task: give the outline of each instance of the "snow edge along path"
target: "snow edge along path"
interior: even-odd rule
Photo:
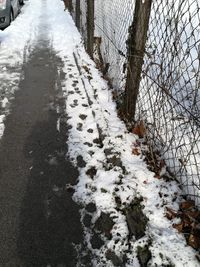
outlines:
[[[4,132],[4,121],[9,112],[10,102],[13,99],[15,91],[18,89],[19,80],[23,78],[22,67],[23,63],[25,63],[31,51],[33,43],[38,33],[38,29],[40,21],[42,0],[35,0],[33,1],[25,1],[25,4],[22,8],[20,13],[10,26],[3,31],[0,30],[0,78],[1,82],[0,93],[0,107],[1,111],[0,120],[0,140]]]
[[[140,266],[136,253],[137,246],[144,246],[151,239],[150,249],[152,256],[149,266],[158,266],[172,264],[177,267],[196,267],[200,265],[195,256],[195,251],[187,245],[184,237],[175,230],[172,226],[173,221],[168,221],[165,217],[165,207],[168,206],[177,210],[181,193],[177,184],[172,181],[167,183],[163,180],[154,179],[154,173],[150,172],[142,159],[132,154],[132,149],[137,139],[133,134],[128,133],[125,126],[117,116],[116,107],[112,100],[112,96],[106,83],[85,51],[82,42],[81,37],[77,30],[73,21],[68,12],[63,12],[63,3],[55,0],[48,7],[48,12],[53,31],[53,46],[64,63],[64,71],[66,75],[66,82],[62,85],[64,94],[66,98],[66,111],[69,117],[68,122],[70,126],[68,143],[69,147],[69,156],[79,167],[79,179],[74,196],[75,200],[87,204],[92,202],[96,204],[97,210],[92,219],[93,224],[100,215],[102,211],[110,214],[114,222],[111,240],[106,240],[106,244],[99,249],[93,250],[90,242],[91,234],[90,230],[85,227],[85,233],[88,246],[99,258],[93,261],[94,266],[105,266],[105,252],[108,248],[121,258],[125,253],[128,260],[127,266]],[[143,197],[144,213],[149,219],[145,236],[137,241],[133,238],[129,241],[129,233],[125,217],[117,208],[115,199],[116,195],[123,203],[130,204],[137,197]],[[109,151],[121,160],[122,166],[109,164],[104,150]],[[97,170],[93,178],[85,173],[92,168]],[[114,266],[110,261],[106,266]],[[174,197],[178,201],[173,201]],[[125,172],[122,167],[125,166]]]

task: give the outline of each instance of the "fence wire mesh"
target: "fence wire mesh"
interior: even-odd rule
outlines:
[[[195,200],[198,205],[200,205],[200,94],[200,4],[199,0],[153,0],[152,6],[143,68],[136,110],[136,119],[144,121],[148,132],[147,136],[150,145],[153,149],[158,150],[165,161],[169,169],[180,182],[186,194]],[[95,34],[100,44],[100,52],[105,66],[107,66],[107,74],[111,81],[114,88],[120,95],[124,90],[126,80],[127,54],[127,41],[129,34],[129,28],[133,20],[135,5],[135,1],[131,0],[117,0],[113,1],[109,0],[95,0]],[[87,40],[87,22],[87,0],[81,0],[80,30],[86,43]],[[76,10],[76,0],[72,0],[74,5],[73,12]]]
[[[87,41],[87,34],[88,30],[87,25],[87,0],[71,0],[72,2],[72,11],[71,13],[74,20],[75,22],[78,16],[80,20],[80,26],[79,30],[82,35],[83,39],[86,45]],[[78,12],[77,14],[77,5],[80,5],[80,13]]]
[[[168,167],[180,182],[182,184],[187,195],[195,199],[197,204],[200,204],[200,134],[199,130],[200,126],[200,43],[200,2],[196,0],[168,0],[164,1],[153,1],[148,36],[148,40],[146,46],[146,54],[144,59],[143,74],[140,86],[137,110],[137,118],[145,121],[149,132],[148,137],[152,146],[157,148],[166,162]]]
[[[101,53],[105,65],[107,64],[108,69],[107,73],[111,81],[113,86],[119,93],[123,90],[125,83],[126,61],[127,63],[126,56],[127,51],[126,46],[126,41],[128,38],[128,29],[131,24],[133,19],[134,1],[130,0],[125,0],[122,4],[121,0],[110,1],[106,0],[96,1],[95,6],[95,36],[101,37]]]
[[[75,22],[76,18],[76,5],[77,1],[75,0],[71,0],[72,6],[72,8],[71,13],[74,20]]]

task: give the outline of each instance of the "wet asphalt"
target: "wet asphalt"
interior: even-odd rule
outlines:
[[[52,267],[67,267],[76,266],[79,257],[76,247],[83,247],[83,233],[80,221],[79,206],[72,200],[73,190],[69,185],[75,185],[78,177],[78,170],[72,165],[67,157],[67,127],[65,109],[65,101],[60,87],[64,74],[57,69],[62,68],[62,62],[56,56],[47,41],[43,40],[37,43],[28,61],[23,68],[23,75],[11,106],[11,110],[5,122],[5,131],[0,143],[0,267],[41,267],[45,266]]]

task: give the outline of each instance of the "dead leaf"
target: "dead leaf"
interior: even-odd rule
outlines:
[[[133,154],[137,156],[139,156],[141,154],[139,149],[137,148],[133,148],[132,153]]]
[[[192,200],[188,200],[183,202],[180,204],[180,209],[183,210],[187,210],[195,207],[195,202]]]
[[[197,260],[200,262],[200,253],[196,255]]]
[[[178,223],[180,224],[173,224],[172,226],[177,230],[178,230],[179,233],[182,233],[183,231],[183,223]]]
[[[161,179],[161,176],[159,174],[155,174],[154,177],[158,179]]]
[[[186,211],[185,212],[186,217],[187,216],[193,221],[199,220],[200,222],[200,211],[192,211],[188,210]]]
[[[88,73],[90,73],[88,66],[84,65],[81,67]]]
[[[192,229],[192,232],[200,236],[200,223],[194,223],[194,221],[191,225]]]
[[[161,169],[166,166],[165,162],[162,158],[162,160],[160,160],[160,169]]]
[[[196,249],[200,248],[200,236],[197,236],[193,234],[190,234],[188,241],[188,244],[194,248],[195,249]]]
[[[132,132],[137,135],[140,137],[138,138],[144,138],[144,137],[146,133],[146,129],[145,124],[143,120],[142,120],[133,128]]]
[[[183,217],[182,221],[184,229],[184,232],[188,231],[187,232],[189,231],[190,233],[192,221],[184,214],[183,213]]]
[[[177,217],[177,211],[174,210],[168,207],[166,207],[167,212],[166,213],[166,217],[170,220],[171,220]]]

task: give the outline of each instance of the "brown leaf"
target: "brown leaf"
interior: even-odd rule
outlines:
[[[82,67],[88,74],[90,72],[88,66],[84,65]]]
[[[160,169],[161,169],[166,166],[165,161],[164,160],[160,160]]]
[[[132,153],[133,154],[139,156],[140,154],[140,150],[137,148],[133,148]]]
[[[187,210],[195,207],[195,202],[192,200],[188,200],[183,202],[180,204],[180,209],[183,210]]]
[[[183,217],[182,221],[184,229],[185,230],[186,230],[190,229],[191,231],[191,226],[192,222],[189,217],[188,217],[184,214],[183,213]]]
[[[200,235],[200,223],[195,223],[193,222],[191,226],[192,228],[192,233],[194,233],[198,235],[199,237]]]
[[[136,135],[140,136],[140,130],[139,126],[135,126],[132,130],[132,133],[136,134]]]
[[[155,174],[154,177],[158,179],[161,179],[161,176],[159,174]]]
[[[178,223],[180,224],[174,224],[172,225],[177,231],[178,229],[178,233],[179,231],[181,233],[183,230],[183,223]]]
[[[144,138],[144,137],[146,133],[146,128],[144,123],[145,122],[141,120],[132,130],[133,133],[139,136],[139,138]]]
[[[174,210],[168,207],[166,207],[166,211],[167,209],[166,213],[166,217],[170,220],[171,220],[177,217],[177,212]]]
[[[200,262],[200,253],[196,255],[197,260]]]
[[[200,248],[200,236],[197,236],[193,234],[190,234],[188,241],[188,244],[194,248],[195,249],[196,249]]]
[[[199,220],[200,222],[200,211],[192,211],[188,210],[186,211],[185,212],[186,217],[187,216],[193,221]]]

